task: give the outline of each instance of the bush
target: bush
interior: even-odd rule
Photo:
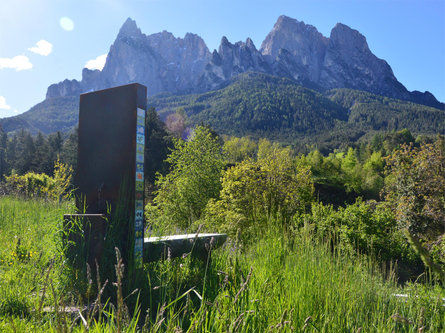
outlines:
[[[339,208],[335,210],[332,205],[324,205],[321,203],[313,203],[311,213],[295,216],[294,223],[297,228],[304,227],[312,229],[322,237],[336,240],[336,246],[342,250],[352,254],[358,252],[369,252],[375,254],[381,261],[393,260],[412,261],[417,257],[408,246],[403,235],[397,228],[397,223],[390,209],[384,204],[373,201],[365,202],[359,198],[354,204]]]
[[[59,200],[69,196],[68,190],[71,180],[73,171],[72,167],[66,165],[57,160],[54,166],[54,176],[52,177],[42,173],[40,174],[32,172],[29,172],[23,175],[19,175],[13,171],[10,176],[6,176],[6,183],[5,185],[8,192],[30,198],[34,198],[38,197],[42,198],[46,198],[54,200]]]
[[[156,185],[158,189],[155,193],[154,204],[148,204],[145,211],[150,217],[150,221],[154,227],[177,227],[183,230],[193,225],[200,217],[209,199],[217,197],[221,187],[220,175],[224,165],[222,146],[217,137],[206,127],[197,125],[192,139],[186,142],[179,139],[174,140],[175,148],[166,160],[171,166],[170,172],[165,176],[158,174]]]
[[[290,223],[295,214],[305,212],[306,208],[312,201],[314,189],[309,168],[300,164],[292,155],[289,148],[282,148],[265,140],[260,140],[257,160],[245,160],[230,168],[223,174],[220,200],[210,200],[206,208],[204,223],[234,236],[240,230],[244,239],[251,237],[254,233],[262,233],[268,225],[276,223],[286,226]]]

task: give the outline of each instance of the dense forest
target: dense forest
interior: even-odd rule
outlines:
[[[445,111],[405,101],[384,97],[361,91],[346,89],[335,89],[322,93],[297,85],[292,80],[256,73],[246,73],[236,77],[225,88],[202,94],[177,96],[166,94],[157,95],[149,98],[149,105],[155,107],[162,119],[169,123],[171,118],[183,116],[187,125],[207,124],[221,134],[232,136],[249,136],[256,139],[265,138],[294,146],[301,152],[308,152],[307,146],[316,147],[321,150],[331,151],[343,144],[345,148],[354,144],[361,139],[368,140],[376,131],[389,131],[407,129],[416,134],[425,134],[444,133],[445,123]]]

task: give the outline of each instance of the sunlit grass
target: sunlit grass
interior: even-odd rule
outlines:
[[[95,314],[84,314],[85,322],[78,316],[67,316],[61,310],[64,305],[77,305],[79,299],[70,288],[69,282],[63,274],[64,262],[60,249],[60,230],[63,214],[73,211],[72,203],[59,204],[41,201],[24,200],[2,197],[0,203],[0,331],[35,332],[86,331],[115,332],[119,329],[126,332],[141,331],[154,332],[159,331],[244,332],[282,331],[333,332],[414,332],[422,331],[440,332],[445,330],[444,287],[417,283],[400,288],[388,272],[383,275],[379,266],[367,256],[341,253],[302,228],[293,234],[285,234],[277,228],[264,234],[249,245],[242,246],[229,240],[223,248],[214,251],[209,261],[194,260],[191,255],[169,261],[157,262],[145,265],[146,285],[140,285],[141,290],[122,302],[144,304],[144,308],[124,310],[125,304],[111,304],[104,299],[105,307]],[[396,298],[393,294],[408,294],[408,298]],[[53,311],[42,311],[46,307],[52,307]],[[138,295],[145,298],[136,302]]]

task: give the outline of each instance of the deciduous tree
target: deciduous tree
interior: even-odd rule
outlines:
[[[392,208],[400,227],[404,230],[409,241],[420,254],[425,264],[445,279],[444,269],[445,265],[445,253],[439,253],[438,260],[434,261],[428,250],[442,243],[443,248],[445,229],[445,171],[444,142],[440,137],[434,144],[422,144],[419,149],[409,145],[404,145],[390,156],[387,161],[385,192],[386,199]]]

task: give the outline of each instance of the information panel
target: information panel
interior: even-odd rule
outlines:
[[[143,228],[144,196],[144,156],[145,134],[145,120],[146,114],[145,110],[138,108],[137,111],[136,140],[136,164],[135,187],[135,220],[134,224],[135,228],[135,237],[134,235],[135,243],[134,247],[135,265],[137,267],[141,267],[143,258]]]

